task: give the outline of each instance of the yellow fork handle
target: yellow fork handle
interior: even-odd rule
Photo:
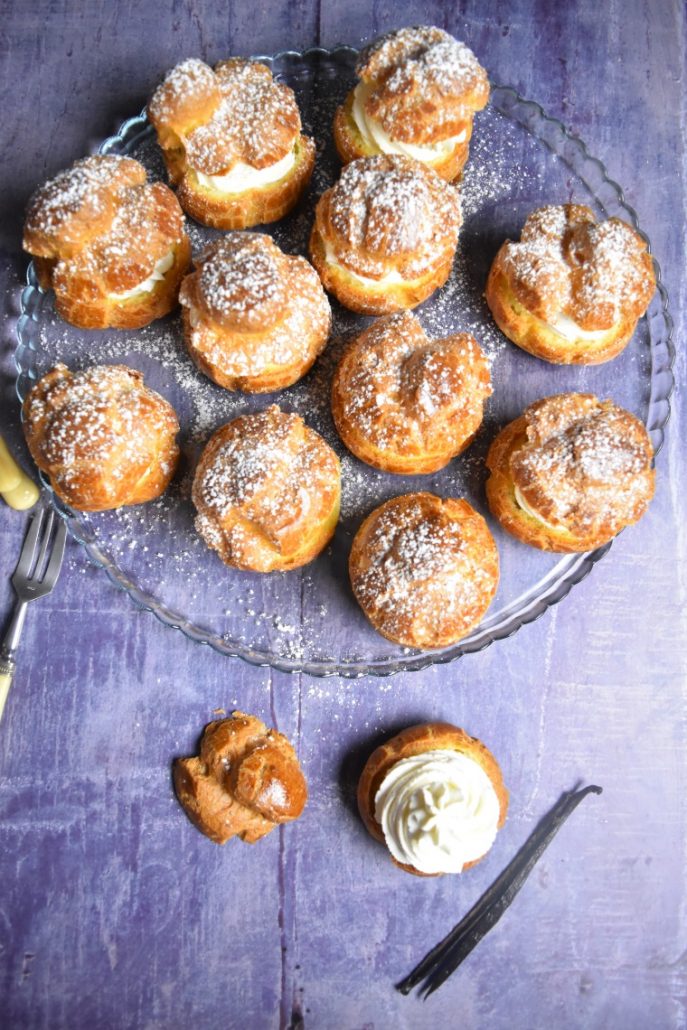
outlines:
[[[0,720],[1,720],[7,698],[12,681],[15,669],[15,661],[11,658],[0,657]]]
[[[9,506],[18,510],[26,510],[35,504],[39,496],[39,488],[23,471],[17,464],[7,448],[4,440],[0,435],[0,494]]]

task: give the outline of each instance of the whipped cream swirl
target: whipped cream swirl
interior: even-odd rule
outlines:
[[[436,749],[399,760],[388,772],[375,796],[375,818],[382,828],[387,845],[392,855],[398,862],[409,865],[424,874],[460,873],[467,863],[482,857],[491,847],[496,836],[500,813],[499,799],[489,778],[481,766],[464,753],[446,749]]]

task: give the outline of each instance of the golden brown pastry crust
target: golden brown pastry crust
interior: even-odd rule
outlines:
[[[471,443],[482,421],[484,401],[491,393],[490,375],[487,363],[474,337],[464,333],[430,341],[416,317],[407,311],[377,320],[349,344],[337,368],[332,385],[332,411],[335,424],[343,442],[357,457],[376,468],[400,474],[431,473],[443,467]]]
[[[564,364],[598,364],[614,358],[628,343],[655,290],[653,264],[643,239],[627,224],[614,217],[598,223],[591,209],[580,204],[538,208],[527,218],[519,243],[505,241],[491,266],[485,295],[497,325],[511,341],[530,353],[547,361]],[[557,330],[551,324],[562,316],[570,321],[568,336]],[[595,338],[586,338],[582,332],[594,332]]]
[[[32,387],[23,404],[24,430],[30,452],[38,467],[49,476],[56,495],[69,506],[83,511],[101,511],[145,502],[159,496],[166,488],[175,470],[180,452],[175,441],[179,426],[174,410],[164,398],[144,385],[142,373],[124,366],[97,366],[73,373],[63,365],[59,364]]]
[[[343,105],[338,106],[336,111],[333,126],[334,139],[337,151],[344,165],[359,158],[379,155],[380,149],[362,136],[353,116],[354,91],[350,92]],[[456,144],[447,152],[440,152],[434,159],[422,162],[448,182],[455,182],[459,180],[469,155],[469,144],[472,133],[472,122],[468,122],[463,129],[464,139]]]
[[[448,278],[456,248],[461,217],[458,191],[419,162],[397,156],[378,156],[354,161],[345,167],[338,182],[320,197],[310,240],[311,259],[325,286],[344,306],[362,314],[383,314],[414,307],[432,294]],[[398,281],[383,281],[389,276]]]
[[[361,80],[376,86],[369,108],[391,137],[406,142],[431,143],[457,134],[473,114],[485,106],[489,97],[489,84],[487,74],[469,48],[439,28],[427,26],[405,28],[382,36],[362,53],[356,70]]]
[[[543,550],[570,553],[592,550],[606,543],[625,527],[639,520],[646,510],[654,492],[653,450],[646,429],[636,417],[609,401],[600,401],[591,394],[571,393],[551,396],[529,406],[524,414],[504,428],[494,440],[486,458],[490,475],[486,485],[489,507],[502,526],[521,541]],[[522,508],[515,494],[516,487],[530,510],[541,516],[541,520]]]
[[[509,795],[504,783],[499,765],[493,755],[481,741],[468,735],[465,731],[448,723],[434,722],[409,727],[381,745],[369,756],[359,781],[357,792],[358,807],[362,819],[371,836],[385,845],[383,830],[375,818],[375,799],[384,779],[393,766],[400,760],[434,750],[449,750],[464,754],[477,763],[487,775],[497,796],[500,808],[499,829],[504,825],[508,809]],[[411,865],[400,863],[390,855],[394,864],[405,871],[419,876],[438,875],[422,873]],[[482,856],[464,865],[464,871],[481,861]]]
[[[338,519],[340,499],[340,471],[338,458],[325,441],[298,416],[272,406],[264,411],[239,417],[218,430],[205,447],[195,474],[192,495],[197,511],[196,528],[205,541],[229,566],[260,572],[283,571],[301,566],[314,559],[332,538]]]
[[[258,718],[236,711],[231,718],[214,721],[206,726],[201,740],[199,757],[176,759],[173,768],[174,786],[179,800],[192,823],[215,843],[223,844],[236,835],[246,843],[254,843],[279,825],[298,819],[307,801],[307,785],[293,747],[281,733],[269,728]]]
[[[217,384],[231,390],[270,392],[287,387],[305,375],[326,345],[331,324],[330,306],[316,272],[303,257],[285,255],[269,236],[252,233],[233,232],[211,244],[196,262],[196,270],[184,279],[180,293],[186,346],[196,365]]]
[[[414,493],[393,498],[375,509],[363,522],[354,539],[349,560],[349,570],[353,593],[375,630],[390,640],[404,646],[425,649],[445,647],[461,639],[482,619],[496,592],[499,565],[496,545],[484,519],[464,499],[442,499],[429,493]]]
[[[148,117],[156,129],[171,181],[177,187],[179,200],[185,211],[203,224],[222,229],[239,229],[274,221],[283,217],[295,206],[308,183],[314,166],[315,146],[313,140],[301,134],[300,116],[293,91],[273,78],[270,69],[260,63],[234,58],[218,64],[212,69],[197,59],[186,60],[172,69],[153,96],[148,106]],[[268,168],[288,156],[293,151],[295,160],[291,168],[279,180],[228,194],[200,180],[198,174],[210,177],[226,175],[242,163],[258,171]]]
[[[396,144],[409,144],[426,148],[463,136],[449,148],[438,149],[435,156],[419,158],[449,182],[459,177],[467,157],[474,113],[486,105],[489,95],[488,76],[471,51],[443,30],[428,25],[402,29],[384,36],[363,51],[356,69],[360,83],[337,110],[334,122],[334,138],[343,163],[362,157],[382,153],[379,144],[362,133],[353,116],[355,94],[366,120],[371,120]]]
[[[29,203],[24,231],[23,248],[33,255],[41,288],[55,290],[55,306],[62,318],[81,328],[139,328],[170,312],[177,303],[179,284],[189,265],[191,253],[181,208],[173,193],[163,183],[147,184],[145,168],[133,159],[107,155],[97,155],[77,162],[38,190]],[[168,268],[152,287],[123,297],[148,279],[162,259],[169,259]]]

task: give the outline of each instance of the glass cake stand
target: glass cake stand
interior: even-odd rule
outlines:
[[[345,339],[369,321],[334,304],[333,337],[326,351],[303,381],[275,396],[232,394],[216,386],[195,369],[185,352],[178,313],[138,331],[80,331],[64,323],[54,312],[53,296],[40,290],[33,266],[29,266],[17,329],[17,392],[22,401],[33,382],[60,360],[75,368],[97,363],[125,363],[144,371],[147,384],[172,401],[181,422],[182,466],[165,496],[146,505],[93,515],[69,510],[50,492],[51,501],[89,557],[138,605],[195,641],[251,663],[318,676],[384,676],[452,661],[509,636],[563,598],[610,549],[610,544],[590,553],[560,556],[536,551],[507,536],[489,516],[484,499],[485,453],[497,430],[540,396],[578,389],[614,399],[644,420],[656,451],[661,447],[673,384],[670,312],[657,265],[657,292],[629,347],[614,361],[597,367],[558,367],[539,361],[510,344],[495,327],[482,296],[489,266],[504,237],[516,238],[529,211],[545,203],[582,202],[604,216],[617,215],[638,229],[637,216],[598,159],[557,121],[509,87],[493,85],[489,106],[476,117],[468,164],[461,184],[464,218],[456,261],[448,283],[416,311],[430,336],[468,330],[476,336],[490,360],[494,390],[481,431],[471,448],[441,472],[428,476],[392,476],[367,467],[345,451],[334,430],[328,405],[331,376]],[[275,403],[299,413],[327,439],[341,457],[343,482],[342,515],[331,547],[302,570],[265,576],[227,569],[194,532],[190,488],[192,470],[203,443],[215,429],[237,415]],[[489,519],[501,557],[501,580],[497,595],[483,622],[457,645],[424,653],[395,646],[376,634],[357,607],[348,584],[347,560],[351,539],[365,514],[388,497],[422,488],[446,496],[464,496]],[[317,165],[308,194],[296,212],[268,230],[286,252],[305,254],[316,198],[338,177],[339,164],[331,139],[332,114],[354,82],[355,49],[343,47],[259,57],[296,92],[306,132],[318,141]],[[101,145],[100,152],[136,156],[154,178],[164,178],[164,168],[151,126],[142,112]],[[189,221],[194,253],[219,233]]]

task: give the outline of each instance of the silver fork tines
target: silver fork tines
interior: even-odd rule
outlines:
[[[50,592],[55,585],[61,566],[66,540],[66,524],[62,519],[56,518],[53,510],[48,511],[41,506],[31,520],[22,548],[18,563],[11,580],[18,599],[0,650],[0,719],[15,669],[14,657],[24,622],[28,603]]]
[[[59,572],[65,547],[66,531],[66,524],[60,519],[51,545],[52,532],[55,521],[55,512],[51,509],[48,513],[45,508],[40,508],[32,518],[22,549],[19,560],[11,581],[20,600],[29,601],[46,594],[53,589]],[[49,557],[46,565],[46,558],[50,549]]]

